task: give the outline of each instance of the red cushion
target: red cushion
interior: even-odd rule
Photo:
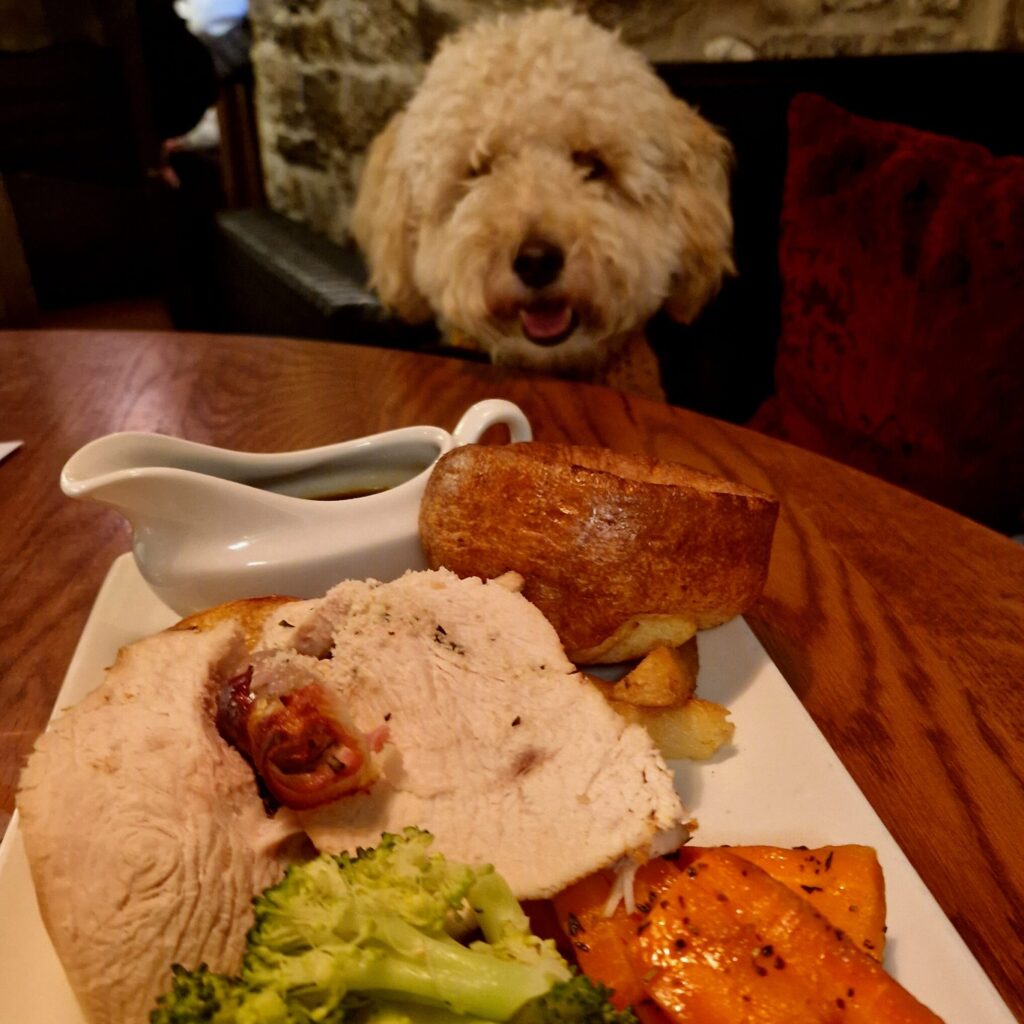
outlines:
[[[776,365],[776,396],[756,415],[753,425],[891,480],[994,525],[1010,524],[1024,507],[1024,157],[997,158],[981,146],[856,116],[815,95],[795,96],[789,110],[789,152],[780,240],[780,265],[783,287],[782,332]]]

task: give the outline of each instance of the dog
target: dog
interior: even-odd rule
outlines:
[[[352,232],[366,259],[372,286],[385,306],[410,323],[436,319],[453,346],[483,350],[493,362],[603,383],[663,399],[656,357],[643,338],[644,325],[661,308],[680,323],[690,323],[733,270],[729,185],[732,151],[726,139],[684,102],[674,97],[643,56],[583,15],[564,9],[543,9],[470,24],[443,41],[412,98],[370,145],[353,210]]]

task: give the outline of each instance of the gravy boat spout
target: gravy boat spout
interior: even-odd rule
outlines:
[[[228,600],[268,595],[316,596],[344,578],[391,579],[409,567],[425,565],[418,535],[419,503],[435,460],[453,447],[477,441],[491,425],[506,424],[513,442],[529,440],[533,434],[524,414],[513,403],[492,399],[472,405],[451,433],[434,426],[408,427],[322,447],[284,453],[252,453],[227,450],[164,435],[130,432],[109,435],[88,443],[67,461],[60,478],[65,495],[104,503],[118,510],[131,523],[133,555],[147,583],[177,614],[185,615]]]

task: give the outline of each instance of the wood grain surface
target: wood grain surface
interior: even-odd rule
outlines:
[[[450,429],[467,406],[482,397],[507,397],[524,408],[540,440],[588,443],[680,461],[775,493],[782,503],[766,594],[747,620],[1014,1012],[1024,1019],[1024,551],[1000,536],[886,484],[747,430],[600,388],[520,375],[483,365],[337,344],[210,336],[105,332],[0,332],[0,440],[23,438],[25,446],[0,465],[0,831],[11,813],[19,767],[47,718],[98,586],[115,556],[129,548],[128,527],[114,511],[63,498],[57,483],[63,462],[86,441],[109,432],[130,429],[158,431],[235,449],[272,451],[309,447],[408,424],[432,422]]]

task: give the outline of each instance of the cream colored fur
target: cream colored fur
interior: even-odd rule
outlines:
[[[733,269],[728,184],[731,151],[727,142],[687,104],[673,97],[642,56],[586,18],[560,9],[547,9],[470,25],[443,42],[415,95],[371,145],[353,215],[353,232],[367,259],[373,285],[385,304],[413,323],[435,317],[448,333],[470,339],[496,362],[597,379],[662,305],[679,322],[690,322]],[[540,288],[527,287],[512,268],[521,246],[532,239],[561,248],[565,261],[558,279]],[[536,344],[527,335],[523,311],[539,301],[571,308],[575,329],[559,344]]]

